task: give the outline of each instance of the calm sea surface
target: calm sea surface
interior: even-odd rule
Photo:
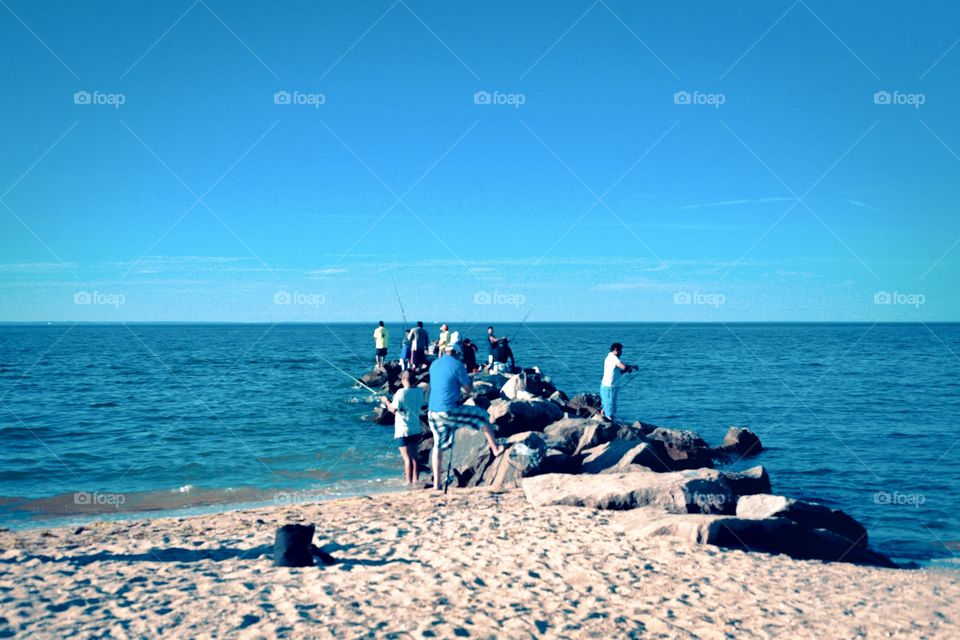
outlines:
[[[136,513],[166,514],[261,502],[288,502],[400,488],[401,468],[390,429],[359,420],[371,403],[337,368],[359,375],[372,364],[372,325],[152,325],[0,326],[0,526],[32,526]],[[867,525],[874,545],[897,558],[954,563],[960,544],[960,325],[818,324],[498,324],[498,333],[512,337],[519,365],[538,365],[566,392],[597,391],[603,359],[612,341],[625,343],[624,361],[641,365],[641,374],[622,389],[621,417],[698,430],[710,443],[718,443],[729,425],[748,426],[759,434],[768,451],[738,467],[761,463],[769,469],[776,493],[815,499],[846,510]],[[485,325],[452,327],[479,342]],[[393,358],[402,327],[392,326]]]

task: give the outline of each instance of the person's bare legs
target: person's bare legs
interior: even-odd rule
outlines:
[[[419,480],[419,471],[416,447],[412,444],[407,446],[407,459],[408,465],[407,469],[408,481],[410,483],[417,483]]]
[[[407,446],[400,447],[401,458],[402,457],[404,465],[404,471],[407,485],[412,483],[411,468],[411,463],[410,454]]]
[[[498,444],[495,438],[492,428],[488,426],[483,428],[483,432],[488,442],[491,451],[495,457],[499,456],[504,451],[504,447]]]
[[[431,454],[431,460],[433,471],[433,479],[434,489],[442,490],[442,485],[440,481],[442,456],[439,444],[436,440],[436,433],[434,437],[435,440]]]

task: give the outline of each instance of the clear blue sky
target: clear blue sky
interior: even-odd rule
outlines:
[[[959,320],[960,230],[960,6],[947,2],[602,2],[225,2],[221,0],[87,3],[4,0],[0,5],[0,77],[4,98],[0,104],[0,320],[330,321],[400,319],[393,280],[413,320]],[[275,104],[277,91],[303,104]]]

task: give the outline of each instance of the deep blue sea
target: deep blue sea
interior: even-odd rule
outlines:
[[[236,504],[289,502],[401,488],[401,468],[390,429],[359,420],[371,402],[338,368],[359,376],[372,365],[372,325],[110,325],[0,326],[0,526],[35,526],[96,518],[223,509]],[[960,325],[824,324],[498,324],[496,333],[511,336],[519,365],[538,365],[566,392],[597,391],[604,357],[612,341],[625,343],[624,361],[641,365],[641,373],[622,389],[620,417],[695,430],[716,445],[729,425],[748,426],[760,435],[767,451],[739,467],[761,463],[769,469],[776,493],[818,500],[848,511],[868,526],[873,545],[897,558],[951,564],[960,545]],[[451,326],[478,342],[486,326]],[[395,353],[401,326],[390,326]]]

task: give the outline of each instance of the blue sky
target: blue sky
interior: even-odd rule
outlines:
[[[66,3],[3,0],[0,15],[2,105],[0,171],[0,321],[64,320],[331,321],[399,319],[395,283],[409,315],[427,320],[851,320],[960,320],[955,284],[960,273],[960,124],[955,115],[960,95],[960,7],[947,3],[785,1],[640,3],[611,1],[447,3],[410,0],[345,3],[199,1]]]

